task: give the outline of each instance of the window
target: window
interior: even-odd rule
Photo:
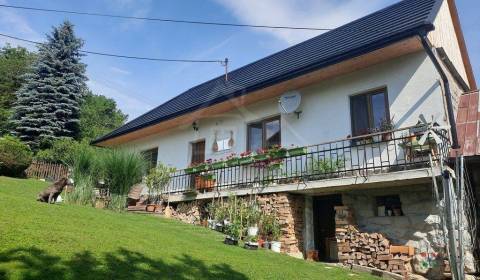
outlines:
[[[255,151],[261,148],[268,148],[277,145],[281,145],[281,134],[280,117],[275,117],[258,122],[252,123],[248,125],[248,138],[247,149],[250,151]]]
[[[196,164],[203,163],[205,160],[205,140],[204,140],[193,143],[191,143],[191,147],[192,151],[191,156],[191,164]]]
[[[147,163],[147,171],[148,171],[153,168],[156,167],[157,163],[158,152],[158,148],[152,148],[154,149],[147,150],[142,152],[143,155]]]
[[[389,195],[385,196],[380,196],[376,197],[377,213],[378,216],[403,216],[403,212],[402,210],[401,203],[399,195]]]
[[[388,101],[386,89],[375,91],[364,94],[356,95],[350,97],[351,114],[352,122],[352,132],[353,136],[357,136],[371,133],[381,128],[382,120],[390,120],[388,106]]]

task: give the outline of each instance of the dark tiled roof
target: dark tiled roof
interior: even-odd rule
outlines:
[[[461,95],[457,113],[457,130],[460,148],[456,150],[452,151],[452,156],[455,156],[456,152],[465,156],[471,156],[480,155],[480,149],[479,132],[480,126],[479,97],[479,93],[477,90],[476,92],[472,92]]]
[[[228,82],[224,82],[224,76],[220,76],[190,89],[106,135],[97,139],[92,143],[97,143],[200,109],[269,86],[339,62],[374,50],[417,34],[420,30],[429,31],[433,28],[433,21],[443,0],[405,0],[330,31],[269,56],[230,72],[228,76]]]

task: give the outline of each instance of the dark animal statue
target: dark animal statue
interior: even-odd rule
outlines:
[[[67,177],[63,177],[52,184],[47,188],[38,194],[37,201],[39,201],[49,203],[55,203],[58,197],[66,186],[68,185],[70,181]]]

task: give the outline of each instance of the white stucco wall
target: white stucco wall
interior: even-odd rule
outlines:
[[[330,80],[321,82],[310,87],[299,89],[302,94],[301,115],[299,119],[294,115],[281,115],[282,146],[297,145],[309,145],[337,139],[344,138],[351,133],[351,126],[349,96],[378,88],[387,87],[390,115],[394,117],[397,128],[413,125],[417,123],[418,117],[422,112],[429,119],[433,114],[442,122],[445,118],[441,87],[438,81],[438,75],[433,65],[424,52],[418,52],[359,71]],[[247,123],[273,116],[278,115],[277,98],[240,108],[221,116],[216,116],[198,121],[199,130],[195,131],[189,126],[179,127],[166,134],[153,136],[128,143],[126,147],[142,151],[155,147],[159,147],[158,161],[179,168],[185,168],[190,162],[191,152],[189,143],[204,139],[206,140],[206,158],[223,158],[232,152],[240,153],[246,149]],[[212,152],[215,130],[228,134],[233,131],[235,144],[231,151],[216,153]]]

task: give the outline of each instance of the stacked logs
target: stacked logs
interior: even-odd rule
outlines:
[[[344,206],[335,207],[336,215],[336,235],[339,261],[344,264],[349,265],[358,265],[370,267],[406,276],[411,270],[410,261],[414,254],[413,247],[405,246],[393,246],[387,238],[382,233],[370,233],[360,232],[354,224],[352,212]]]
[[[265,213],[275,213],[281,228],[281,235],[280,240],[282,244],[282,252],[293,254],[301,253],[300,249],[303,245],[303,226],[304,222],[303,219],[304,199],[300,196],[296,196],[291,194],[281,193],[268,195],[258,197],[258,201],[261,208]]]

